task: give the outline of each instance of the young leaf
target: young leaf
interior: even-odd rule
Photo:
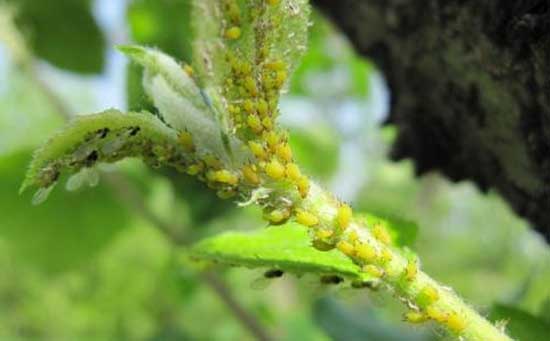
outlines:
[[[354,280],[367,281],[372,279],[347,257],[336,250],[325,252],[315,249],[312,245],[306,228],[293,222],[277,227],[272,227],[251,233],[237,232],[229,232],[206,239],[193,246],[190,254],[195,259],[212,261],[230,265],[276,269],[298,274],[313,273],[322,275],[331,274]]]
[[[177,135],[175,131],[165,126],[158,118],[146,113],[139,114],[135,113],[125,114],[115,110],[109,110],[102,113],[77,117],[60,132],[54,136],[41,148],[35,153],[21,190],[34,186],[45,190],[54,185],[63,170],[73,174],[85,167],[92,167],[98,162],[115,162],[127,157],[143,157],[146,161],[156,163],[164,161],[175,155],[184,155],[183,151],[177,151]]]

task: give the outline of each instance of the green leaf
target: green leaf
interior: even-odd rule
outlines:
[[[127,227],[131,217],[129,213],[114,197],[108,187],[100,185],[80,193],[61,191],[51,196],[49,201],[43,205],[36,207],[31,206],[30,194],[18,196],[17,191],[28,162],[31,157],[31,151],[24,151],[0,157],[0,207],[2,208],[0,230],[0,238],[7,241],[18,258],[49,272],[55,272],[72,269],[88,261],[113,239],[121,230]]]
[[[550,325],[542,319],[537,317],[530,313],[515,307],[502,304],[497,304],[492,307],[490,315],[491,320],[496,321],[502,321],[506,324],[506,329],[512,337],[519,340],[540,341],[548,340],[548,336],[550,335]]]
[[[136,43],[144,45],[156,47],[170,55],[178,59],[190,61],[191,55],[190,0],[133,0],[128,7],[127,13],[131,36]]]
[[[61,68],[80,73],[89,74],[101,72],[104,66],[104,57],[106,49],[106,43],[101,31],[94,19],[91,12],[91,0],[8,0],[16,6],[17,12],[16,20],[20,28],[26,35],[29,44],[37,56],[42,58]]]
[[[206,239],[193,246],[190,252],[191,256],[196,259],[211,261],[229,265],[275,269],[298,274],[309,273],[324,275],[337,275],[348,279],[366,281],[371,279],[368,275],[360,271],[360,267],[347,257],[335,249],[327,252],[316,250],[311,244],[307,228],[295,223],[287,223],[287,224],[275,227],[271,227],[251,233],[241,232],[229,232]]]
[[[142,157],[149,162],[156,163],[162,158],[166,158],[170,147],[173,153],[177,153],[177,136],[176,132],[167,127],[157,118],[147,113],[139,114],[135,113],[125,114],[115,110],[109,110],[99,114],[81,116],[75,119],[36,152],[21,189],[22,191],[31,186],[35,186],[39,188],[51,188],[55,183],[61,172],[75,173],[83,168],[92,167],[98,162],[105,162],[112,163],[127,157]],[[180,151],[180,155],[185,154]]]

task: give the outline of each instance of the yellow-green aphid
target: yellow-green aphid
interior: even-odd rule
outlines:
[[[387,245],[389,245],[392,243],[392,239],[390,234],[386,228],[380,224],[376,223],[374,225],[372,229],[372,233],[375,238],[381,242]]]
[[[418,268],[417,261],[415,260],[409,260],[407,263],[406,268],[405,266],[404,276],[407,281],[412,281],[415,279],[418,272]]]
[[[417,324],[427,321],[428,317],[424,314],[420,312],[414,311],[409,311],[404,314],[404,320],[410,323]]]
[[[237,185],[239,181],[239,179],[237,175],[228,170],[222,169],[224,170],[212,171],[208,172],[207,177],[209,180],[231,185]]]
[[[275,152],[279,159],[285,162],[285,163],[288,162],[292,161],[293,156],[291,148],[287,143],[279,143],[275,148]]]
[[[354,246],[350,243],[344,240],[342,240],[337,243],[337,248],[343,253],[348,256],[353,256],[355,252],[355,250]]]
[[[462,333],[466,327],[466,320],[456,312],[451,312],[453,313],[450,313],[447,319],[446,324],[449,329],[455,333],[458,334]]]
[[[364,272],[376,278],[380,278],[384,276],[384,271],[378,267],[374,265],[370,264],[366,264],[368,265],[364,265],[362,269],[363,271]]]
[[[265,160],[267,158],[267,154],[264,148],[261,143],[254,141],[249,141],[248,144],[250,150],[255,157],[261,160]]]
[[[266,174],[271,178],[275,180],[279,180],[283,178],[284,178],[285,172],[285,168],[277,159],[273,159],[266,165],[265,170]]]
[[[251,130],[256,133],[260,133],[263,129],[263,127],[261,121],[258,116],[254,115],[248,115],[247,119],[247,123]]]
[[[257,90],[256,84],[254,80],[251,76],[247,76],[244,80],[244,86],[250,95],[254,97],[257,96],[258,91]]]
[[[308,227],[311,227],[316,225],[320,222],[319,221],[318,217],[311,213],[304,210],[298,210],[296,213],[296,221],[299,223]]]
[[[268,114],[268,104],[264,99],[260,99],[257,104],[257,107],[258,113],[260,116],[264,116]]]
[[[263,139],[267,142],[268,146],[272,149],[276,148],[276,147],[279,143],[280,139],[279,135],[275,132],[273,131],[269,131],[263,134]]]
[[[272,130],[274,126],[273,121],[274,120],[270,117],[265,117],[262,119],[262,123],[264,127],[268,130]]]
[[[227,29],[225,33],[225,37],[230,40],[234,40],[239,39],[241,35],[241,31],[240,27],[236,26],[232,26],[231,28]]]
[[[194,151],[195,149],[192,136],[189,132],[185,131],[181,131],[178,135],[178,141],[185,151],[190,152]]]
[[[183,67],[184,72],[190,77],[193,77],[194,75],[194,71],[192,67],[190,65],[186,64]]]
[[[352,230],[348,235],[348,239],[351,243],[355,244],[359,239],[359,236],[355,230]]]
[[[248,99],[246,99],[243,103],[243,108],[247,113],[251,114],[255,112],[256,108],[256,106],[252,100]]]
[[[378,255],[376,251],[370,244],[366,243],[358,243],[355,247],[355,255],[363,261],[369,263],[374,263],[377,259]]]
[[[342,231],[344,230],[350,225],[353,213],[351,208],[349,205],[342,203],[338,208],[336,217],[336,221],[337,225]]]
[[[431,304],[435,302],[439,299],[439,294],[437,290],[437,289],[430,285],[426,285],[420,292],[417,297],[417,304],[421,307],[426,307]]]
[[[320,229],[316,231],[315,236],[318,239],[326,239],[331,237],[332,235],[333,237],[334,232],[333,230],[325,229]]]
[[[299,168],[296,164],[292,163],[288,163],[286,166],[286,175],[289,179],[294,180],[299,180],[302,176],[301,172]]]
[[[270,223],[275,224],[280,224],[286,221],[290,216],[290,211],[287,209],[275,209],[265,214],[264,215],[264,216]]]
[[[296,185],[299,192],[302,198],[305,198],[309,192],[310,186],[309,180],[307,177],[303,176],[301,178],[296,181]]]
[[[266,2],[270,5],[274,6],[280,3],[280,0],[266,0]]]
[[[198,163],[190,165],[187,169],[187,174],[194,176],[198,174],[204,170],[204,165],[202,162],[198,162]]]
[[[270,70],[273,71],[280,71],[285,70],[287,66],[285,62],[281,60],[276,60],[265,64],[265,67]]]
[[[426,309],[426,315],[431,319],[440,323],[446,322],[448,318],[447,314],[446,314],[440,309],[436,307],[432,306],[428,306]]]
[[[242,169],[242,173],[245,180],[249,183],[253,185],[258,185],[260,182],[260,178],[257,172],[256,167],[255,165],[244,165]]]
[[[215,156],[211,154],[209,154],[205,156],[204,155],[203,159],[207,166],[214,169],[218,169],[222,167],[222,162]]]
[[[380,263],[385,264],[391,262],[391,261],[393,258],[392,252],[387,248],[382,248],[379,259]]]
[[[288,75],[286,71],[282,70],[281,71],[277,71],[276,74],[275,81],[278,87],[280,87],[284,84],[287,79]]]

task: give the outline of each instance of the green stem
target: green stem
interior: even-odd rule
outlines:
[[[382,263],[378,262],[373,263],[383,272],[381,279],[382,283],[402,301],[418,316],[436,322],[460,340],[485,341],[513,340],[503,331],[498,328],[467,304],[451,289],[442,285],[420,270],[417,260],[412,261],[401,252],[376,238],[366,224],[355,218],[350,225],[343,233],[334,228],[335,237],[334,244],[341,242],[349,242],[350,238],[357,239],[354,245],[363,244],[368,245],[379,253],[383,250],[388,250],[391,254],[391,260]],[[339,203],[332,195],[322,189],[317,184],[312,184],[308,197],[301,204],[302,208],[316,215],[321,220],[319,225],[328,226],[335,226],[334,221]],[[353,252],[343,252],[362,266],[370,264]],[[426,288],[438,294],[431,301],[425,297]]]

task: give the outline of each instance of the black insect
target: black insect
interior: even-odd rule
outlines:
[[[320,280],[322,284],[331,285],[335,285],[339,284],[345,280],[342,277],[334,275],[324,275],[326,276],[322,276]]]
[[[102,128],[104,129],[99,129],[96,133],[96,134],[100,139],[104,139],[109,134],[110,130],[109,128]]]
[[[141,128],[138,126],[134,127],[131,127],[129,131],[129,135],[131,136],[135,136],[136,135],[140,132]]]
[[[278,278],[283,276],[284,272],[281,270],[275,269],[271,269],[273,270],[269,270],[264,273],[264,277],[267,278]]]

